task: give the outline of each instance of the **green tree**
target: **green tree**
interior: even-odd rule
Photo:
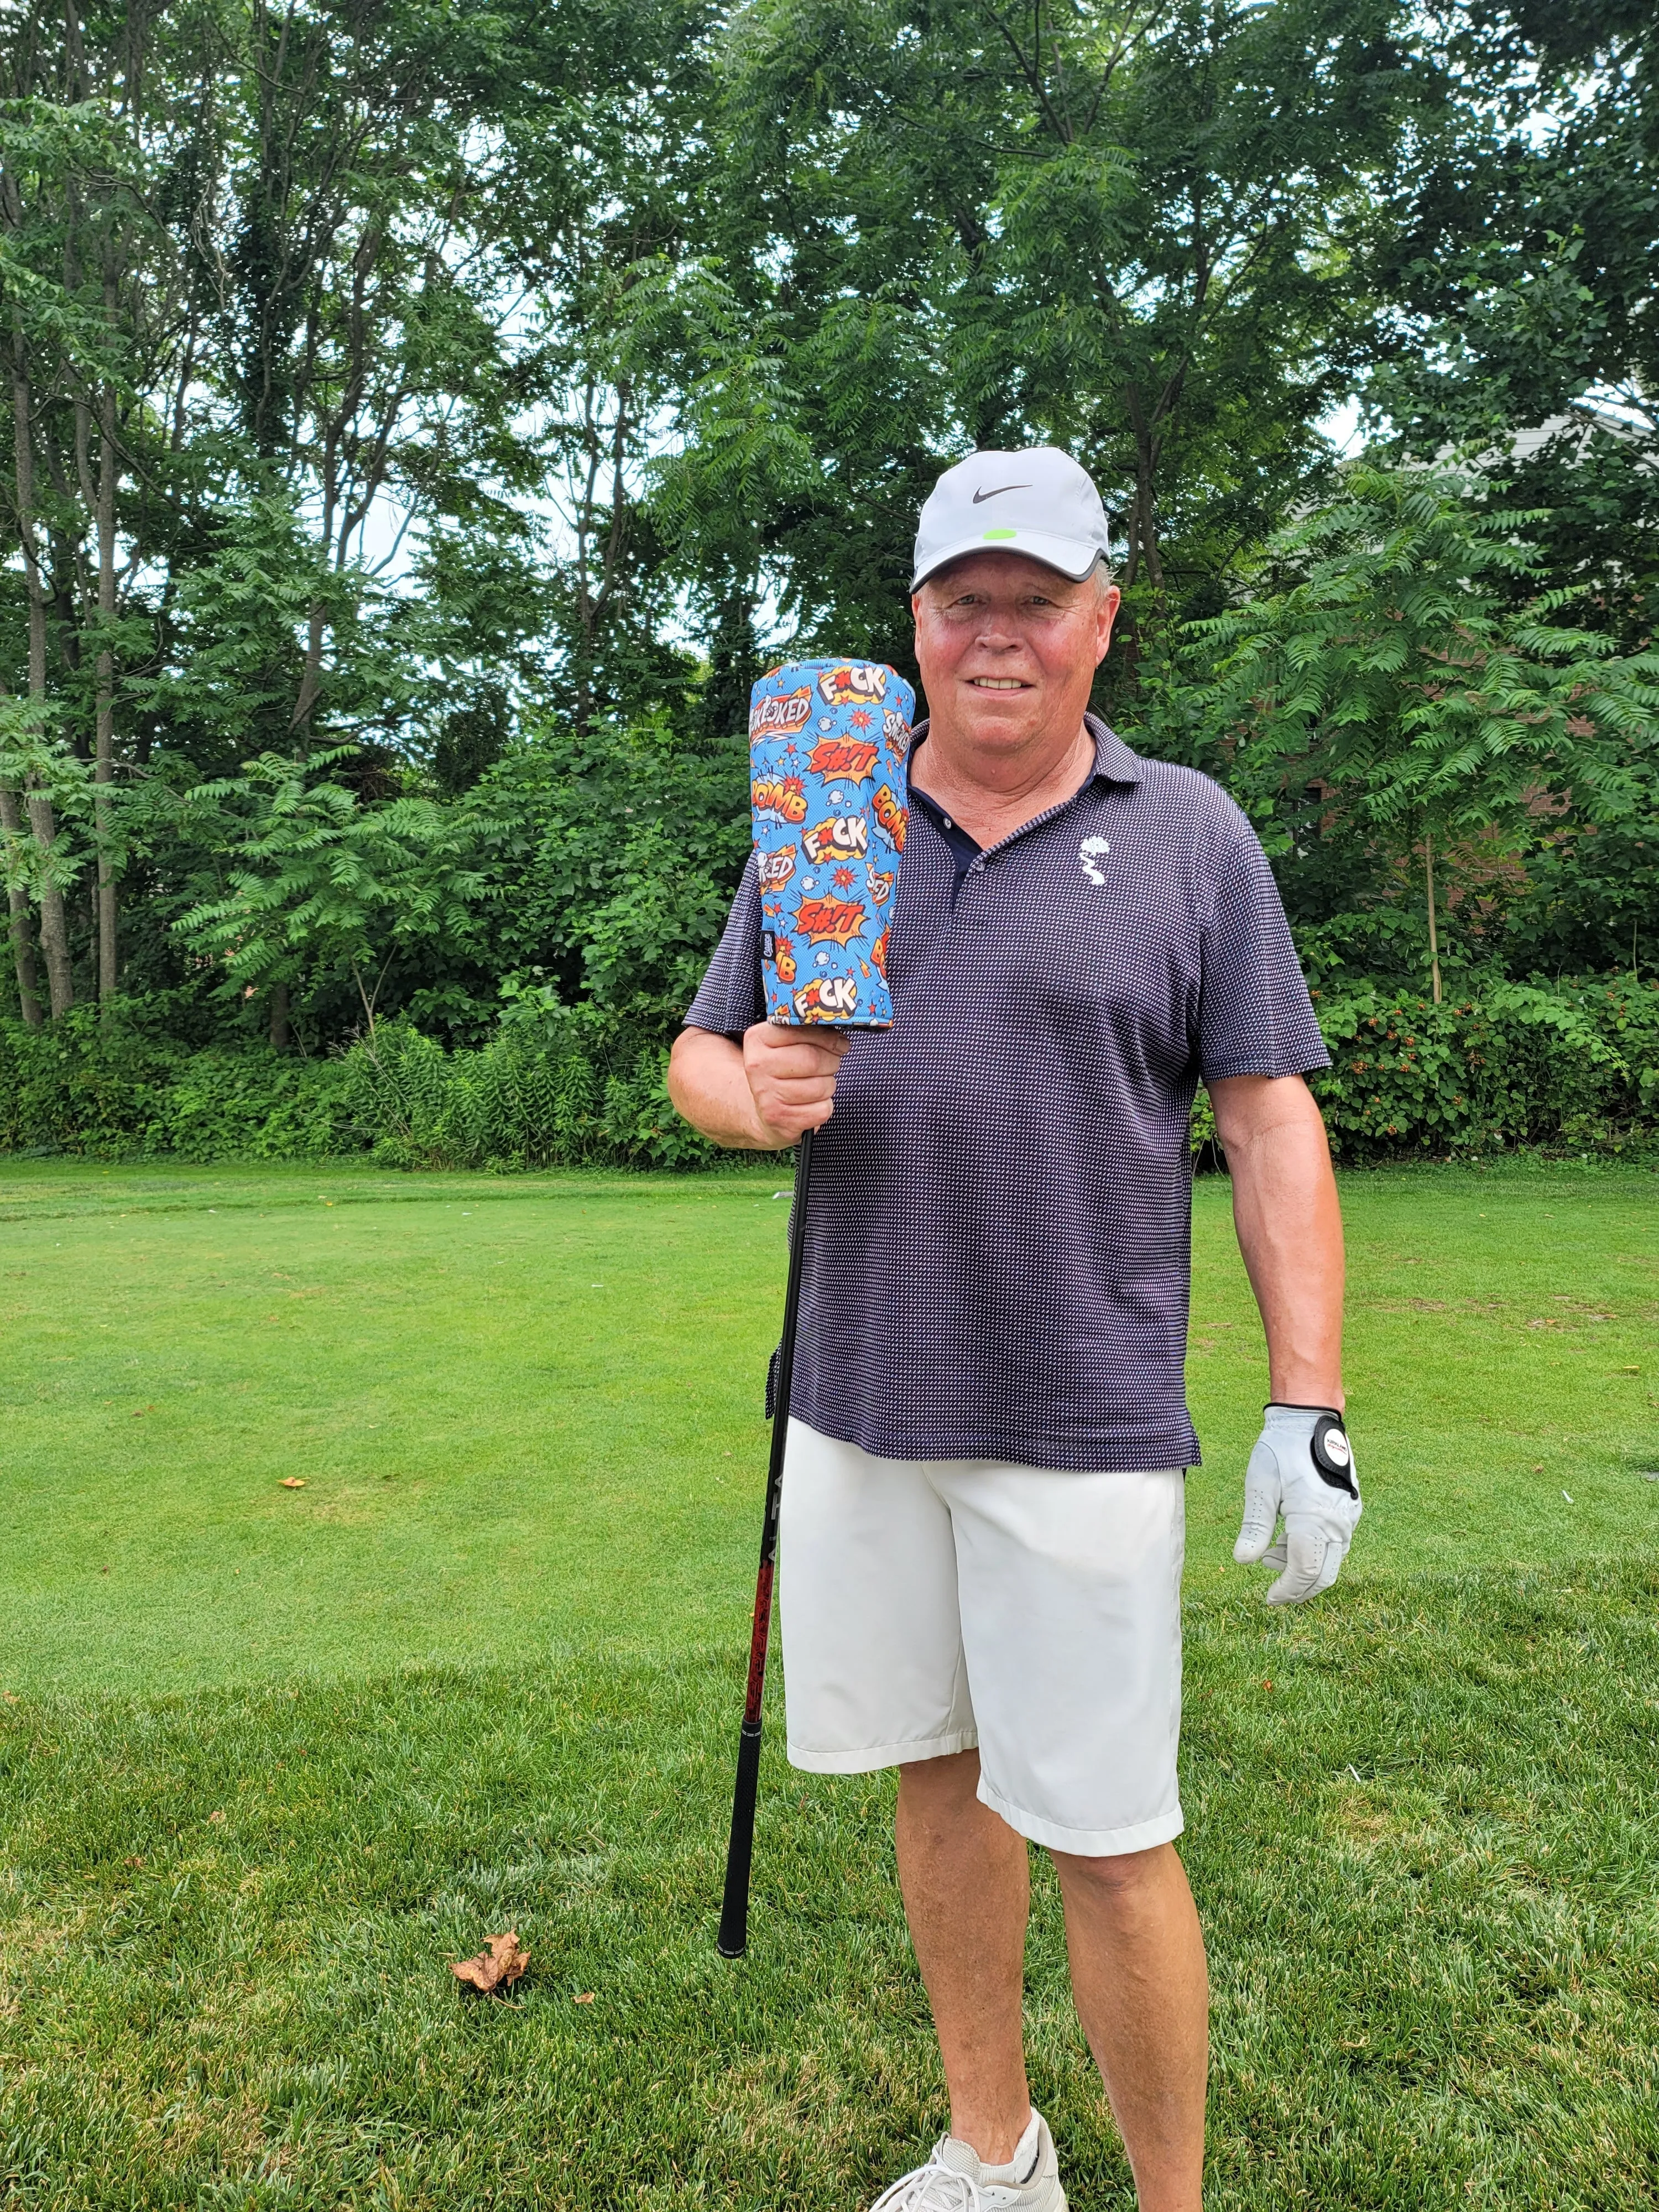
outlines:
[[[1443,996],[1435,857],[1450,838],[1479,836],[1497,853],[1522,853],[1560,824],[1659,824],[1659,652],[1621,654],[1604,632],[1562,627],[1559,599],[1517,609],[1507,588],[1536,565],[1516,532],[1533,518],[1471,510],[1455,481],[1360,466],[1349,472],[1345,495],[1273,540],[1267,588],[1246,605],[1194,626],[1164,686],[1152,724],[1168,744],[1210,761],[1263,827],[1268,846],[1294,871],[1297,842],[1280,816],[1311,790],[1327,835],[1377,838],[1421,864],[1433,999]]]
[[[635,724],[591,728],[585,737],[564,723],[532,722],[523,739],[469,791],[460,811],[471,865],[499,889],[489,934],[498,974],[526,986],[550,983],[567,1002],[588,995],[614,1009],[670,1020],[684,1011],[720,927],[749,849],[747,735],[710,746],[661,714]]]
[[[1583,618],[1636,642],[1659,620],[1659,335],[1651,307],[1659,289],[1659,15],[1642,0],[1477,0],[1443,19],[1443,59],[1458,121],[1429,147],[1408,191],[1376,214],[1367,267],[1386,306],[1367,390],[1376,423],[1401,451],[1425,459],[1454,446],[1468,455],[1478,489],[1496,503],[1539,510],[1532,534],[1548,581],[1586,587]]]
[[[981,9],[963,0],[753,0],[732,22],[723,120],[732,183],[723,204],[723,255],[751,315],[773,317],[798,424],[822,459],[821,491],[772,521],[768,534],[805,636],[908,656],[903,599],[912,516],[940,461],[965,448],[1052,438],[1091,466],[1120,519],[1132,610],[1210,604],[1270,528],[1317,486],[1331,457],[1314,423],[1354,373],[1368,312],[1347,244],[1370,199],[1390,191],[1408,125],[1431,113],[1434,72],[1407,66],[1413,19],[1388,0],[1289,0],[1268,8],[1163,0]]]
[[[428,800],[409,796],[374,806],[287,755],[267,754],[251,763],[241,777],[197,785],[184,801],[187,827],[222,858],[225,891],[192,905],[174,925],[184,943],[219,966],[228,990],[251,992],[349,977],[369,1033],[375,1026],[381,981],[392,958],[411,949],[446,951],[473,939],[490,888],[481,873],[465,865],[464,836],[455,815]],[[325,770],[343,757],[337,752],[313,763]]]
[[[664,708],[680,711],[698,673],[695,659],[672,640],[685,576],[667,554],[647,497],[647,470],[676,403],[678,362],[663,353],[639,296],[703,251],[722,185],[710,140],[711,43],[719,13],[707,0],[584,0],[571,8],[526,12],[515,28],[521,79],[493,119],[489,201],[517,309],[515,373],[524,453],[547,525],[539,550],[547,651],[545,676],[580,738],[599,722],[629,722]]]
[[[1451,888],[1450,943],[1511,967],[1637,964],[1655,890],[1644,670],[1655,597],[1653,17],[1633,0],[1483,0],[1437,15],[1379,0],[792,0],[332,1],[298,13],[261,0],[16,0],[0,52],[0,845],[18,1006],[37,1022],[95,990],[112,1017],[326,1040],[400,1010],[453,1043],[492,1033],[506,992],[654,1035],[681,1006],[743,860],[744,703],[754,673],[779,648],[873,653],[908,669],[908,568],[915,509],[941,466],[972,445],[1058,440],[1092,467],[1112,507],[1131,607],[1099,703],[1233,781],[1263,824],[1297,921],[1397,968],[1430,863]],[[1343,489],[1320,418],[1358,387],[1411,473]],[[1450,448],[1458,484],[1428,481]]]
[[[70,1009],[76,995],[64,890],[75,873],[73,855],[61,849],[49,774],[40,764],[59,735],[48,684],[52,629],[58,628],[72,663],[78,656],[70,490],[52,436],[52,415],[73,398],[78,457],[86,454],[86,360],[111,334],[86,308],[79,282],[81,185],[111,157],[97,113],[39,96],[41,58],[27,43],[8,56],[10,96],[0,106],[0,300],[5,313],[11,453],[8,505],[12,539],[20,557],[27,617],[27,645],[21,690],[27,702],[11,757],[24,763],[21,793],[34,864],[28,867],[17,851],[23,834],[15,781],[0,771],[0,826],[15,856],[8,872],[15,964],[24,1019],[39,1020],[27,910],[31,892],[38,907],[40,945],[54,1018]],[[101,504],[112,463],[102,449],[103,483],[91,503]],[[106,384],[115,370],[106,361],[101,380]],[[90,486],[90,456],[84,462],[84,481]],[[79,89],[71,64],[68,90]]]

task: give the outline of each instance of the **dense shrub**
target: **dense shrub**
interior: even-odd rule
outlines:
[[[509,1017],[495,1039],[478,1050],[450,1052],[407,1024],[383,1024],[354,1047],[346,1062],[352,1108],[377,1159],[396,1166],[516,1169],[571,1164],[680,1168],[705,1164],[718,1157],[716,1150],[679,1119],[668,1100],[665,1081],[667,1048],[661,1024],[624,1021],[590,1006],[573,1009],[550,1006]]]
[[[0,1023],[0,1151],[61,1151],[101,1158],[168,1155],[198,1160],[318,1158],[351,1150],[360,1142],[350,1123],[346,1071],[338,1060],[311,1060],[281,1054],[258,1044],[194,1050],[119,1016],[105,1024],[93,1007],[76,1008],[41,1030],[11,1021]]]
[[[660,1013],[629,1019],[592,1006],[568,1010],[533,995],[510,1010],[494,1039],[479,1049],[450,1051],[405,1023],[382,1024],[343,1055],[307,1060],[251,1043],[236,1049],[191,1050],[123,1018],[102,1024],[93,1009],[78,1009],[43,1030],[0,1022],[0,1152],[62,1152],[102,1158],[168,1155],[202,1161],[307,1159],[365,1152],[391,1166],[515,1169],[567,1164],[683,1168],[706,1164],[720,1156],[674,1114],[665,1088],[670,1018]]]
[[[1474,1153],[1539,1143],[1615,1151],[1644,1147],[1659,1139],[1659,987],[1605,976],[1545,985],[1494,981],[1475,995],[1454,995],[1438,1006],[1421,995],[1360,986],[1316,993],[1316,1006],[1334,1066],[1314,1081],[1335,1152],[1350,1159],[1373,1158],[1407,1150]]]
[[[195,1050],[151,1035],[131,1018],[100,1024],[92,1009],[78,1010],[41,1031],[0,1023],[0,1151],[50,1150],[106,1158],[169,1154],[198,1160],[298,1160],[359,1152],[395,1167],[519,1170],[564,1164],[695,1170],[726,1158],[678,1119],[666,1097],[665,1064],[674,1013],[660,1005],[623,1016],[590,1004],[568,1008],[539,991],[510,1003],[493,1039],[478,1048],[450,1050],[404,1021],[382,1024],[342,1056],[306,1060],[258,1046]],[[1356,1163],[1412,1153],[1471,1154],[1530,1145],[1620,1152],[1659,1146],[1659,988],[1606,977],[1522,985],[1495,981],[1436,1006],[1421,995],[1355,982],[1317,987],[1315,1000],[1334,1066],[1314,1081],[1338,1157]],[[1214,1123],[1201,1091],[1194,1118],[1194,1150],[1208,1162]]]

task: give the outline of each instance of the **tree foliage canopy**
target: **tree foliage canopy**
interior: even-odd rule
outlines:
[[[589,1005],[646,1024],[671,1019],[714,938],[744,847],[741,736],[749,683],[787,648],[880,654],[914,675],[905,588],[915,512],[939,470],[976,446],[1061,443],[1094,471],[1112,514],[1127,617],[1096,696],[1132,742],[1197,762],[1229,784],[1261,826],[1309,960],[1408,988],[1441,964],[1503,974],[1654,969],[1656,620],[1659,605],[1659,109],[1654,12],[1633,0],[1477,0],[1437,14],[1386,0],[597,0],[70,1],[0,5],[0,410],[7,416],[0,642],[0,826],[15,1015],[38,1024],[90,998],[204,1042],[254,1030],[319,1052],[400,1012],[451,1041],[482,1041],[508,1007]]]

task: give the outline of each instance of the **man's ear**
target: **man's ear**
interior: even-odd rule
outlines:
[[[1113,584],[1101,597],[1098,611],[1096,663],[1097,666],[1105,657],[1109,649],[1115,618],[1121,605],[1121,592]]]

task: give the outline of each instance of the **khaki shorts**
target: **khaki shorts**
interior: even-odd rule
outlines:
[[[902,1462],[878,1458],[791,1421],[783,1484],[780,1544],[780,1600],[790,1761],[822,1773],[861,1772],[979,1747],[981,1799],[1023,1836],[1065,1853],[1104,1856],[1149,1848],[1182,1832],[1176,1768],[1181,1689],[1180,1589],[1184,1547],[1184,1470],[1099,1474],[1049,1471],[991,1461]]]

